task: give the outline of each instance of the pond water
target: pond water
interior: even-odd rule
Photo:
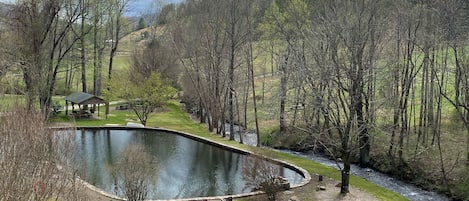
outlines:
[[[243,174],[243,168],[248,157],[244,155],[225,150],[215,146],[207,144],[173,133],[164,131],[140,129],[132,130],[112,130],[86,129],[76,131],[77,155],[82,157],[81,164],[86,167],[86,173],[84,177],[87,182],[111,194],[122,196],[121,192],[116,187],[116,178],[112,176],[110,169],[118,160],[120,152],[128,145],[137,143],[142,145],[153,155],[157,158],[158,166],[156,174],[157,178],[152,185],[148,199],[167,199],[201,197],[227,195],[250,192],[251,188],[247,187]],[[298,184],[304,179],[301,175],[290,169],[269,162],[273,167],[278,168],[280,176],[287,178],[291,184]]]

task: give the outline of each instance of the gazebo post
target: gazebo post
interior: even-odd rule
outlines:
[[[65,114],[68,115],[68,102],[66,99],[66,102],[65,100],[66,104],[65,111],[66,109]]]

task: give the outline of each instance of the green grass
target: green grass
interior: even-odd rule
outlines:
[[[303,168],[311,174],[320,174],[340,181],[340,172],[334,169],[310,160],[288,154],[275,151],[265,148],[260,148],[252,147],[238,143],[208,132],[206,125],[197,123],[190,118],[188,114],[181,110],[179,103],[175,101],[168,103],[166,107],[167,111],[150,116],[147,125],[153,127],[161,127],[184,132],[223,144],[229,146],[245,150],[249,150],[258,153],[266,153],[271,157],[291,163]],[[368,192],[381,200],[391,201],[407,200],[406,198],[396,193],[383,188],[356,176],[351,176],[350,182],[352,186]],[[78,120],[75,122],[77,126],[103,126],[107,124],[116,124],[125,125],[129,118],[135,118],[132,111],[115,111],[113,110],[107,119],[89,120]],[[63,114],[53,120],[56,122],[70,122]]]
[[[7,111],[13,109],[11,108],[20,107],[24,107],[26,104],[26,100],[24,96],[20,95],[13,95],[4,94],[0,95],[0,103],[1,101],[0,107],[0,111]]]
[[[139,122],[137,117],[132,110],[114,110],[115,105],[111,104],[110,107],[110,113],[106,117],[105,111],[105,107],[101,106],[99,109],[99,117],[98,115],[98,111],[95,111],[94,118],[90,119],[74,119],[67,115],[66,115],[65,111],[61,111],[57,117],[50,119],[51,123],[73,123],[77,126],[104,126],[107,124],[113,124],[117,125],[124,126],[129,122]],[[69,115],[71,112],[71,106],[69,106]]]
[[[7,111],[20,107],[25,107],[26,105],[26,99],[24,95],[1,94],[0,94],[0,111]],[[63,106],[65,105],[65,101],[63,96],[53,96],[52,99],[52,103],[56,102]],[[39,109],[39,104],[37,106]]]

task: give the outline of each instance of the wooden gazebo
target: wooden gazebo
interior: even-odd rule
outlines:
[[[108,102],[101,98],[92,94],[81,92],[77,92],[65,97],[66,105],[66,115],[68,115],[68,107],[70,102],[72,106],[72,112],[75,108],[73,106],[78,105],[81,115],[83,111],[87,111],[89,105],[97,106],[98,115],[99,117],[99,111],[100,105],[105,105],[106,111],[106,116],[108,113]],[[91,115],[91,113],[95,113],[94,112],[93,110],[92,112],[87,114]]]

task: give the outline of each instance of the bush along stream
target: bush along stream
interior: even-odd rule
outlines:
[[[435,192],[425,190],[414,185],[405,182],[374,170],[369,168],[363,168],[356,165],[352,165],[351,170],[351,174],[361,177],[382,187],[400,194],[412,201],[449,201],[449,198],[439,194]],[[336,169],[339,169],[338,165],[342,165],[342,164],[330,159],[323,155],[311,153],[305,153],[299,152],[283,149],[276,149],[280,151],[302,157],[319,163]],[[242,137],[243,139],[243,144],[254,146],[256,145],[256,134],[251,132],[243,133]],[[239,133],[240,130],[238,126],[235,126],[235,140],[239,141],[240,138]],[[229,124],[225,125],[226,130],[229,130]],[[227,132],[226,134],[228,135],[231,133]]]

